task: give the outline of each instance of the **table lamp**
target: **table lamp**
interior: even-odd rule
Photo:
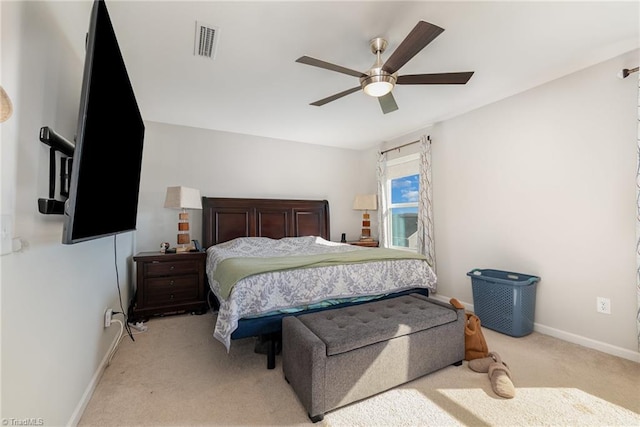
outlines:
[[[363,212],[362,227],[360,241],[372,241],[370,225],[371,225],[370,218],[369,210],[377,210],[377,198],[376,194],[370,194],[368,195],[357,195],[354,200],[353,207],[354,210],[361,210],[365,212]]]
[[[167,187],[164,208],[182,209],[179,215],[176,252],[186,252],[190,250],[189,215],[186,209],[202,209],[202,204],[199,190],[181,186]]]

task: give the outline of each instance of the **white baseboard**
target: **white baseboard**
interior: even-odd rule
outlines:
[[[534,323],[534,331],[560,339],[569,342],[600,351],[609,354],[636,362],[640,364],[640,352],[629,350],[609,344],[557,329],[536,323]]]
[[[98,367],[75,409],[70,418],[66,426],[77,426],[100,380],[105,369],[106,369],[109,357],[112,351],[117,344],[120,338],[120,334],[116,334],[115,339],[109,347],[109,351],[105,355]]]
[[[547,326],[538,323],[534,323],[534,331],[589,348],[639,363],[640,363],[640,352],[626,349],[568,332]],[[452,298],[435,294],[429,295],[434,299],[448,303]],[[460,301],[465,306],[465,310],[472,312],[474,311],[473,305]]]

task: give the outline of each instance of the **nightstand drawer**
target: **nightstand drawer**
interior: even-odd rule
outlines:
[[[144,264],[145,273],[145,277],[177,275],[193,273],[197,275],[200,263],[197,261],[185,260],[183,261],[161,262],[153,261],[155,262],[148,262]]]
[[[169,305],[181,301],[198,299],[199,285],[198,275],[188,275],[190,276],[167,277],[161,278],[147,279],[146,284],[146,291],[144,297],[144,303],[151,306],[158,305]]]

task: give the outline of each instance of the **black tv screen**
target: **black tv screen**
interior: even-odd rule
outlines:
[[[106,5],[103,0],[96,0],[93,5],[86,43],[86,51],[78,121],[69,190],[69,196],[65,206],[62,244],[71,244],[134,230],[136,226],[144,134],[144,125]]]

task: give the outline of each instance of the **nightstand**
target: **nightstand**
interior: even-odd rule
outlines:
[[[379,242],[374,240],[375,241],[351,241],[347,242],[348,244],[357,246],[372,247],[377,247],[379,246]]]
[[[130,322],[146,321],[150,316],[188,312],[204,314],[207,310],[205,270],[206,252],[191,252],[167,254],[156,252],[142,252],[133,257],[136,264],[136,295],[129,311]]]

